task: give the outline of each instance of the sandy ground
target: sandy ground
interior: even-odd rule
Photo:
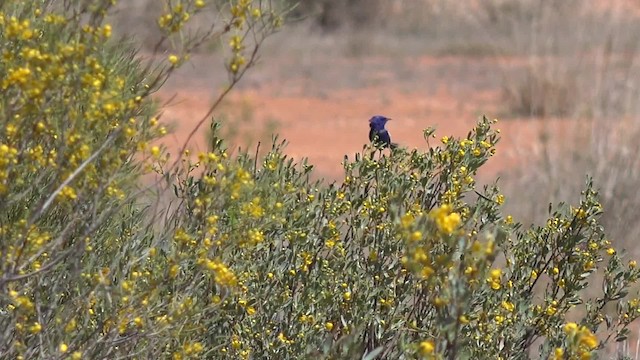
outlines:
[[[214,117],[227,119],[226,125],[235,129],[235,144],[254,147],[258,140],[263,140],[263,149],[269,147],[272,131],[288,141],[285,153],[297,159],[306,158],[316,167],[316,176],[330,180],[339,179],[342,173],[341,162],[346,154],[351,157],[368,141],[368,118],[380,113],[393,119],[388,125],[393,141],[409,148],[425,148],[423,129],[435,125],[437,138],[446,135],[465,136],[482,113],[491,118],[499,118],[502,112],[499,68],[508,60],[492,58],[444,57],[363,57],[343,59],[328,57],[302,57],[294,59],[272,56],[263,59],[214,113]],[[202,69],[220,68],[220,59],[213,55],[193,57],[193,63],[183,68],[157,97],[162,100],[173,99],[164,109],[164,121],[175,125],[175,131],[164,141],[174,152],[206,112],[226,81],[224,74],[208,72]],[[561,132],[567,121],[538,121],[513,119],[501,119],[498,125],[503,135],[497,155],[486,167],[484,175],[493,176],[514,166],[527,166],[523,153],[534,150],[542,125]],[[189,147],[194,151],[206,150],[205,134],[209,126],[204,126]]]

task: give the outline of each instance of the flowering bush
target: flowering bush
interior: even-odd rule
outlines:
[[[597,219],[603,210],[589,181],[578,206],[557,206],[544,226],[527,228],[500,212],[504,197],[495,185],[478,188],[473,176],[494,153],[498,135],[491,121],[483,117],[465,139],[442,137],[442,145],[431,144],[434,129],[425,130],[425,150],[396,149],[389,153],[367,147],[353,159],[344,158],[344,181],[330,184],[312,180],[312,165],[297,163],[283,154],[283,143],[276,143],[263,158],[245,154],[230,157],[214,123],[209,152],[168,162],[163,149],[149,143],[164,133],[148,97],[196,45],[187,40],[158,73],[142,68],[129,49],[109,41],[110,27],[102,22],[111,1],[77,1],[65,9],[7,1],[0,6],[1,82],[5,96],[0,103],[0,355],[9,358],[257,358],[297,359],[304,358],[524,358],[587,359],[611,340],[625,340],[628,325],[639,316],[640,299],[628,296],[630,286],[638,281],[636,262],[625,262],[607,239]],[[281,21],[264,2],[240,0],[230,2],[225,31],[270,33]],[[171,39],[205,2],[174,2],[158,22]],[[229,43],[232,54],[227,67],[233,85],[252,62],[253,56],[244,61],[245,36],[232,34]],[[172,195],[144,190],[140,177],[145,171],[158,174],[153,190],[172,189]]]

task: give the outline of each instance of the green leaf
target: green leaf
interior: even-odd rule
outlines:
[[[362,360],[372,360],[376,358],[384,349],[383,347],[378,347],[370,352],[364,355],[363,354]]]

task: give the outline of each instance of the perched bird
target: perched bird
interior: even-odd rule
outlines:
[[[376,115],[369,120],[370,126],[369,138],[372,143],[376,146],[384,148],[389,147],[393,149],[397,147],[397,144],[391,142],[391,139],[389,133],[385,128],[385,124],[391,119],[384,116]]]

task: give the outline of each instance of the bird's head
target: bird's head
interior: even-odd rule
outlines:
[[[371,129],[380,130],[384,129],[386,123],[391,119],[384,116],[378,115],[372,117],[369,121]]]

